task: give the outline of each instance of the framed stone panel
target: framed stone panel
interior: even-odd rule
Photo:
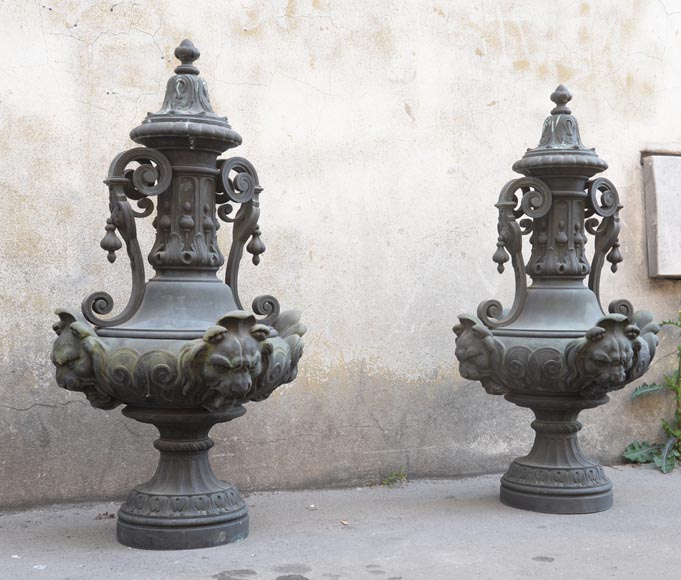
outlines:
[[[648,272],[650,277],[659,278],[681,278],[681,150],[674,153],[662,149],[642,151],[642,159],[644,183],[648,263]]]

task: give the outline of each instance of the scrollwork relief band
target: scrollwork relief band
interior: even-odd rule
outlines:
[[[660,329],[647,311],[631,313],[631,306],[625,301],[616,301],[611,305],[616,312],[604,316],[581,338],[570,341],[561,349],[546,346],[533,348],[523,345],[506,346],[476,317],[462,314],[453,330],[457,335],[455,353],[460,363],[459,372],[467,379],[479,381],[490,394],[503,394],[509,391],[541,393],[545,391],[579,393],[582,398],[599,399],[608,392],[620,389],[643,374],[654,356],[658,342],[657,333]]]
[[[153,518],[180,518],[184,519],[197,518],[202,518],[202,523],[211,516],[219,516],[236,512],[245,511],[245,505],[238,491],[233,486],[226,489],[209,493],[186,495],[169,495],[149,494],[136,490],[130,492],[121,510],[124,518],[129,521],[134,521],[134,517]]]
[[[59,321],[53,327],[58,336],[53,349],[52,359],[57,369],[57,383],[67,390],[84,392],[94,407],[112,408],[121,403],[134,404],[164,403],[178,406],[195,405],[218,413],[249,401],[259,401],[267,398],[277,387],[295,380],[297,365],[303,351],[302,337],[307,329],[301,322],[299,311],[276,312],[271,326],[258,322],[252,314],[242,311],[229,312],[207,330],[202,338],[184,343],[177,352],[155,349],[140,352],[127,346],[111,347],[105,338],[98,337],[91,328],[67,311],[58,310]],[[158,444],[166,447],[172,443],[160,440]]]
[[[510,466],[503,478],[504,485],[517,484],[523,486],[533,486],[544,487],[548,486],[562,488],[589,488],[601,485],[608,485],[609,481],[602,467],[596,464],[588,467],[566,468],[552,468],[530,466],[514,461]]]

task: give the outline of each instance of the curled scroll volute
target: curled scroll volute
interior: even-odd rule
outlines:
[[[522,177],[508,182],[502,189],[496,206],[499,210],[498,227],[499,236],[493,260],[498,264],[498,271],[503,274],[505,262],[510,258],[515,278],[515,292],[513,305],[509,311],[505,312],[500,302],[494,299],[483,302],[478,306],[477,317],[489,328],[501,327],[510,324],[518,317],[527,297],[527,278],[522,249],[522,236],[532,231],[532,223],[529,218],[518,222],[518,218],[524,215],[532,219],[541,218],[547,214],[552,204],[552,194],[550,189],[542,180],[532,177]],[[518,203],[517,190],[521,190],[523,194]]]
[[[111,217],[107,220],[106,234],[100,246],[108,252],[108,260],[113,263],[116,251],[123,247],[114,232],[118,231],[125,242],[130,265],[132,281],[131,294],[127,304],[121,313],[113,317],[104,319],[99,316],[109,314],[113,309],[114,303],[111,295],[106,292],[96,292],[84,298],[81,308],[84,317],[91,323],[99,327],[110,327],[118,325],[130,319],[138,309],[143,299],[146,279],[143,260],[137,237],[135,219],[150,215],[155,206],[149,197],[158,196],[169,188],[172,181],[172,165],[165,155],[153,149],[140,147],[120,153],[111,163],[108,176],[105,182],[109,188]],[[128,199],[136,200],[141,212],[133,210]],[[129,163],[138,162],[139,166],[132,170],[126,169]]]

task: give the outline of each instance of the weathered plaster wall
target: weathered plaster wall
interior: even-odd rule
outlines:
[[[204,54],[198,64],[209,84],[213,104],[245,138],[239,153],[253,160],[264,184],[262,225],[268,249],[259,268],[244,267],[242,297],[268,292],[279,296],[284,306],[301,306],[309,329],[299,378],[235,423],[216,427],[215,471],[246,489],[285,488],[374,482],[403,465],[410,477],[450,476],[501,470],[531,442],[530,414],[458,377],[451,327],[461,311],[472,311],[483,298],[511,298],[512,275],[498,276],[493,263],[497,192],[513,175],[509,166],[539,139],[541,123],[552,106],[547,97],[560,81],[569,84],[583,139],[611,164],[607,175],[619,185],[624,206],[622,249],[625,260],[617,277],[604,275],[604,300],[624,296],[666,318],[675,316],[681,295],[679,283],[647,279],[640,149],[649,142],[680,142],[679,97],[681,93],[681,12],[671,0],[546,1],[348,1],[100,2],[7,0],[0,5],[4,76],[0,92],[0,195],[2,207],[0,260],[0,505],[14,505],[89,497],[118,496],[150,475],[155,464],[154,429],[88,406],[81,396],[57,389],[49,359],[55,307],[77,305],[91,291],[108,288],[121,305],[128,298],[126,260],[110,265],[99,245],[107,210],[107,193],[102,181],[113,155],[131,146],[127,132],[161,103],[165,82],[173,67],[172,50],[182,38],[191,37]],[[632,437],[658,437],[658,416],[668,407],[653,400],[631,404],[627,392],[619,392],[608,406],[583,414],[585,447],[605,462],[615,462]],[[663,332],[663,348],[648,378],[658,377],[673,366],[673,336]],[[141,226],[148,249],[151,226]]]

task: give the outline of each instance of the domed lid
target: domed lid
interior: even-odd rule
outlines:
[[[513,170],[527,176],[536,175],[544,175],[555,172],[559,174],[567,169],[570,174],[576,173],[589,177],[608,168],[608,164],[599,157],[593,148],[588,148],[581,142],[577,120],[571,113],[571,109],[566,105],[573,97],[565,85],[561,83],[551,95],[551,99],[556,106],[552,109],[549,117],[544,121],[543,130],[539,144],[534,149],[528,149],[522,159],[513,164]]]
[[[182,63],[174,69],[176,74],[168,80],[165,97],[161,110],[155,113],[148,113],[142,124],[132,130],[129,137],[136,142],[156,149],[173,148],[206,149],[220,153],[241,143],[241,136],[231,128],[226,117],[220,117],[213,110],[208,95],[207,85],[204,79],[199,76],[199,69],[194,66],[194,62],[199,58],[200,52],[190,40],[183,40],[173,53]]]

